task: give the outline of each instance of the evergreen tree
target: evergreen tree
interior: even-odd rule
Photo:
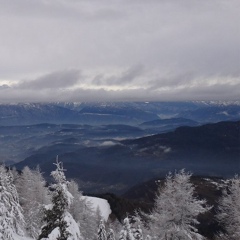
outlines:
[[[59,190],[56,190],[53,195],[52,200],[52,208],[48,209],[45,210],[45,214],[43,220],[47,223],[42,229],[42,231],[38,239],[47,238],[54,229],[58,228],[59,230],[60,235],[57,240],[67,240],[70,235],[71,235],[67,230],[67,223],[64,219],[64,215],[67,204],[66,195],[65,197],[63,191]]]
[[[7,172],[5,166],[0,166],[0,239],[5,240],[12,240],[14,234],[19,234],[17,235],[23,236],[24,232],[24,225],[25,223],[24,218],[22,213],[22,209],[19,203],[18,195],[15,187],[13,183],[13,177],[10,171]]]
[[[79,192],[79,188],[77,183],[75,181],[71,180],[68,185],[69,192],[72,194],[73,198],[69,211],[70,213],[73,217],[76,222],[77,222],[84,240],[91,240],[96,237],[97,238],[96,230],[98,227],[99,222],[96,222],[96,214],[90,201],[87,201],[87,198],[83,196],[81,192]]]
[[[134,237],[131,229],[131,225],[129,221],[129,219],[130,218],[126,217],[123,222],[123,230],[121,230],[119,240],[134,240]]]
[[[113,231],[115,236],[115,239],[119,239],[120,233],[122,229],[122,225],[117,219],[113,220],[115,221],[109,222],[109,229],[110,227]]]
[[[81,201],[82,197],[82,193],[80,191],[79,193],[79,188],[77,183],[75,181],[71,180],[68,185],[68,189],[71,194],[73,197],[73,199],[69,209],[69,211],[75,220],[80,223],[81,219],[81,214],[83,211],[84,206],[83,205]]]
[[[143,240],[143,235],[142,230],[139,224],[133,233],[135,239],[138,240]]]
[[[72,203],[73,198],[68,189],[68,183],[65,177],[63,168],[61,164],[57,161],[56,165],[57,169],[51,173],[56,183],[51,185],[52,190],[52,206],[45,210],[45,214],[43,219],[46,224],[43,227],[41,233],[37,239],[49,239],[48,237],[53,233],[58,235],[57,240],[68,240],[72,239],[76,240],[81,239],[79,228],[69,212],[67,211],[70,207],[71,201]],[[72,228],[72,226],[73,225],[76,227]],[[70,223],[68,226],[68,222]],[[71,229],[71,231],[68,230]]]
[[[240,179],[238,176],[234,176],[236,177],[226,182],[223,192],[223,194],[219,202],[219,211],[217,215],[217,219],[224,228],[226,232],[226,234],[220,234],[219,239],[239,240],[240,238]]]
[[[15,176],[15,180],[17,189],[19,196],[20,203],[23,209],[23,212],[26,223],[26,230],[29,236],[36,238],[39,234],[39,230],[41,227],[41,220],[43,217],[43,207],[47,202],[47,191],[45,187],[45,182],[39,169],[35,170],[32,170],[28,167],[24,167],[21,176]]]
[[[115,235],[113,229],[110,228],[107,234],[107,240],[115,240]]]
[[[119,236],[119,240],[126,240],[126,232],[123,230],[121,230]]]
[[[96,239],[101,240],[107,240],[107,236],[104,223],[102,219],[101,218],[100,223],[98,229],[98,238]]]
[[[146,238],[146,240],[151,240],[152,239],[150,235],[147,235]]]
[[[131,217],[133,218],[131,218],[134,223],[132,227],[132,229],[133,235],[136,240],[143,240],[143,230],[141,229],[144,229],[146,233],[147,231],[147,229],[145,229],[138,211],[135,211],[133,216]]]
[[[84,238],[84,240],[91,240],[97,238],[96,230],[98,226],[97,225],[96,218],[96,214],[92,207],[92,203],[85,198],[83,198],[85,197],[81,198],[81,203],[83,207],[81,214],[80,225],[81,232]]]
[[[166,177],[166,180],[163,188],[160,187],[157,195],[155,201],[155,206],[151,214],[149,215],[151,234],[154,238],[159,240],[164,239],[168,240],[173,239],[182,239],[186,240],[190,239],[201,240],[205,238],[200,235],[195,227],[199,222],[197,221],[197,217],[200,213],[204,213],[210,209],[206,205],[206,200],[198,200],[194,195],[194,187],[190,181],[191,174],[181,170],[180,172],[175,174],[174,176],[170,174]]]

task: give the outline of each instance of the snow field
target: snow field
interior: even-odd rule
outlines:
[[[109,216],[111,213],[112,212],[109,204],[107,200],[95,197],[91,197],[85,196],[84,198],[88,199],[86,200],[92,203],[93,210],[96,211],[98,207],[99,207],[101,214],[104,220],[107,221]]]

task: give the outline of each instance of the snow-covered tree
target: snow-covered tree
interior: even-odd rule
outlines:
[[[99,222],[96,221],[96,214],[94,210],[91,202],[87,200],[87,198],[83,196],[81,192],[79,191],[79,187],[77,183],[75,181],[71,180],[68,185],[69,192],[72,194],[73,198],[69,211],[70,213],[73,217],[76,222],[77,222],[84,240],[89,240],[94,238],[96,234],[96,230],[98,226]]]
[[[77,183],[75,181],[71,180],[68,185],[68,189],[69,191],[73,197],[73,199],[69,209],[69,211],[73,217],[77,222],[80,222],[81,220],[81,214],[83,210],[82,207],[83,209],[82,203],[81,205],[82,194],[83,193],[79,192],[79,188]]]
[[[119,239],[120,233],[122,229],[122,224],[116,219],[113,221],[109,220],[109,228],[112,229],[115,235],[115,239]]]
[[[94,209],[93,211],[92,203],[85,198],[81,198],[81,202],[83,205],[83,211],[81,214],[80,227],[81,233],[83,236],[84,240],[91,240],[97,238],[96,230],[98,226],[97,227],[96,216]]]
[[[227,180],[225,187],[223,191],[223,194],[219,202],[219,211],[217,215],[217,218],[220,223],[224,228],[226,232],[226,234],[220,234],[219,240],[220,239],[239,240],[240,238],[240,180],[239,176],[234,176],[236,177],[232,179],[228,181]]]
[[[65,176],[63,168],[61,162],[60,164],[57,159],[56,166],[56,170],[51,173],[51,175],[54,179],[56,183],[51,185],[52,193],[52,205],[45,209],[43,221],[46,223],[42,228],[41,234],[39,235],[38,239],[50,240],[76,240],[81,239],[79,228],[76,222],[68,211],[70,207],[73,197],[68,190],[68,183]]]
[[[13,183],[16,184],[16,181],[19,177],[19,173],[16,168],[15,165],[12,169],[11,167],[11,171],[13,178]]]
[[[20,204],[23,209],[23,212],[26,223],[26,230],[29,236],[36,238],[39,234],[39,230],[41,227],[41,220],[43,216],[43,206],[48,203],[47,194],[47,190],[45,187],[45,182],[39,169],[32,170],[28,167],[24,167],[22,174],[16,177],[15,178],[16,185],[19,196]]]
[[[136,240],[143,240],[143,233],[141,228],[139,224],[136,229],[135,227],[135,230],[133,231],[133,235]]]
[[[145,228],[140,215],[138,211],[135,211],[133,216],[131,218],[133,223],[132,225],[132,229],[133,235],[136,240],[143,240],[143,228],[146,235],[146,232],[148,232],[146,228]]]
[[[151,240],[152,239],[150,235],[147,235],[146,238],[146,240]]]
[[[121,230],[119,236],[119,240],[126,240],[126,232],[123,230]]]
[[[107,240],[107,234],[105,228],[104,222],[103,219],[101,219],[98,227],[98,238],[96,239],[101,240]]]
[[[115,240],[115,236],[114,231],[112,228],[110,228],[107,233],[107,240]]]
[[[134,240],[134,237],[132,232],[131,225],[129,221],[129,219],[130,218],[126,217],[123,222],[123,229],[121,230],[119,240]]]
[[[155,206],[152,212],[149,216],[150,223],[150,227],[152,234],[153,238],[159,240],[164,239],[168,240],[173,239],[181,239],[188,240],[188,239],[201,240],[205,238],[198,233],[196,226],[199,222],[197,220],[197,216],[202,213],[204,213],[210,209],[206,205],[206,201],[197,199],[194,195],[195,188],[190,181],[191,174],[182,170],[174,175],[170,174],[166,177],[166,180],[163,187],[159,187],[158,193],[155,200]]]
[[[5,240],[13,240],[14,238],[13,239],[14,234],[21,236],[25,235],[24,234],[24,225],[25,223],[24,218],[22,213],[22,209],[19,203],[19,200],[17,192],[15,187],[13,183],[13,177],[11,173],[11,172],[6,170],[5,166],[0,166],[0,239]]]

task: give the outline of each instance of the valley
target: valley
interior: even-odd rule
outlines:
[[[79,123],[75,118],[74,123],[68,119],[73,116],[65,113],[65,118],[61,117],[61,111],[45,111],[50,108],[50,104],[9,105],[8,114],[13,107],[18,110],[13,112],[18,120],[22,115],[22,120],[18,125],[0,126],[0,160],[8,165],[14,166],[21,170],[25,165],[33,168],[40,167],[46,178],[53,169],[53,163],[57,155],[67,169],[66,176],[76,180],[85,192],[97,193],[110,192],[121,194],[133,186],[154,177],[164,177],[168,172],[184,168],[194,174],[215,177],[230,177],[239,172],[240,146],[240,133],[239,126],[240,106],[236,104],[195,102],[169,103],[155,102],[157,103],[85,103],[79,104],[61,103],[51,104],[51,109],[61,109],[68,112],[75,112],[75,116],[83,114],[87,119],[81,116]],[[205,121],[197,116],[200,111],[205,111]],[[228,115],[219,114],[224,108]],[[44,123],[44,121],[48,119],[50,123]],[[35,124],[38,115],[38,119],[39,123]],[[172,118],[162,118],[167,116]]]

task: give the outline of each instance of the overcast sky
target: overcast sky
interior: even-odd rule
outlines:
[[[79,101],[142,101],[163,100],[167,101],[178,100],[233,100],[240,99],[240,0],[102,0],[0,0],[0,102]]]

